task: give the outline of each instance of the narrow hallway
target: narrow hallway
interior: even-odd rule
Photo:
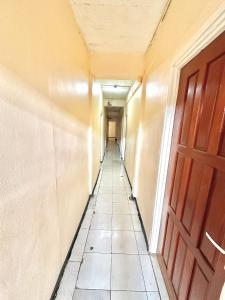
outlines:
[[[225,300],[225,84],[225,0],[219,0],[53,0],[1,0],[0,5],[0,210],[0,300],[210,300]]]
[[[95,195],[91,199],[74,246],[60,285],[56,299],[59,300],[83,300],[96,299],[109,300],[107,299],[118,300],[126,299],[133,300],[151,300],[166,299],[165,292],[161,291],[165,296],[160,295],[151,260],[146,249],[146,245],[142,231],[135,202],[128,199],[131,192],[129,184],[120,155],[118,147],[114,142],[109,142],[107,148],[104,160],[95,190]]]

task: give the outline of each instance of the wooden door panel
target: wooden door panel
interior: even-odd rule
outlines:
[[[219,141],[223,140],[224,132],[224,124],[225,104],[225,60],[224,58],[223,73],[222,78],[219,90],[218,91],[217,101],[214,116],[213,122],[211,130],[209,144],[208,148],[208,152],[216,156],[217,158],[216,154],[218,154],[219,147],[221,142]],[[222,161],[225,162],[225,160],[221,160],[220,156],[219,158],[218,156],[218,160],[222,162]]]
[[[191,170],[189,178],[189,184],[188,182],[187,192],[185,196],[185,202],[182,220],[182,222],[188,233],[191,234],[191,229],[193,221],[193,217],[194,215],[198,197],[199,189],[196,189],[196,186],[201,186],[201,182],[203,174],[204,164],[200,163],[196,161],[193,161]]]
[[[176,295],[179,300],[205,300],[208,294],[219,295],[219,290],[225,277],[225,270],[223,273],[218,265],[221,260],[221,256],[219,252],[206,236],[206,231],[217,244],[221,245],[225,239],[225,104],[225,32],[182,69],[175,116],[170,167],[170,178],[168,178],[167,197],[169,197],[168,211],[163,250],[163,255],[168,277],[172,284]],[[216,285],[215,277],[219,283]],[[212,291],[213,287],[218,290]]]
[[[188,140],[189,131],[191,122],[191,118],[195,100],[196,98],[196,88],[197,88],[199,72],[197,72],[195,73],[189,77],[187,85],[186,97],[184,107],[184,114],[183,118],[181,136],[180,143],[184,145],[186,145]]]
[[[221,134],[220,143],[219,147],[218,154],[219,155],[223,157],[225,157],[225,113],[223,112],[222,122],[221,127]]]
[[[194,256],[187,246],[186,253],[183,268],[181,276],[179,290],[177,295],[180,300],[186,300],[189,290],[189,286],[191,281],[191,277],[193,272],[194,262],[195,261]]]
[[[183,270],[184,263],[187,249],[187,247],[181,235],[179,235],[177,250],[175,254],[176,257],[174,265],[172,280],[173,284],[176,294],[180,293],[179,292],[179,287]]]
[[[174,224],[171,218],[168,215],[167,219],[166,236],[164,247],[163,256],[165,264],[167,265],[168,263],[169,254],[171,242],[172,237],[173,229]]]
[[[173,228],[171,240],[169,252],[167,268],[168,272],[169,278],[172,278],[173,271],[175,259],[176,252],[179,235],[179,232],[177,227],[175,226],[173,226]]]
[[[193,160],[191,158],[187,157],[185,159],[182,175],[180,178],[179,187],[179,192],[178,196],[177,203],[176,215],[179,220],[181,219],[184,205],[185,199],[187,192],[188,186],[190,179],[190,175],[192,168],[193,164]]]
[[[211,187],[209,198],[207,202],[208,206],[205,216],[205,225],[203,226],[203,230],[202,237],[200,243],[200,249],[206,259],[209,263],[214,270],[218,259],[219,252],[213,245],[206,236],[205,233],[208,232],[212,238],[216,241],[218,245],[221,245],[224,237],[225,227],[225,173],[221,172],[215,172]]]
[[[199,268],[197,263],[195,263],[194,267],[194,271],[193,271],[191,283],[190,285],[188,299],[193,300],[205,300],[206,298],[209,283],[207,279],[201,269]]]
[[[199,126],[197,135],[196,140],[195,148],[203,151],[207,151],[208,143],[213,120],[214,113],[217,101],[219,91],[221,83],[224,67],[225,55],[223,55],[208,64],[205,86],[205,92],[202,103],[201,108],[201,114],[199,120]]]
[[[201,177],[201,182],[199,186],[198,193],[196,200],[194,209],[193,214],[190,232],[191,237],[195,247],[198,247],[199,240],[202,228],[202,225],[205,213],[207,203],[203,200],[207,199],[210,191],[210,186],[212,181],[213,173],[213,168],[208,166],[205,166]]]
[[[170,204],[174,211],[175,213],[176,211],[177,206],[178,198],[180,183],[180,179],[182,175],[184,164],[185,158],[182,154],[178,154],[177,158],[175,174],[174,182],[173,187],[171,199],[171,204]]]
[[[210,283],[210,287],[207,294],[207,300],[215,299],[219,299],[220,297],[221,288],[220,287],[224,285],[225,282],[224,277],[225,256],[225,255],[224,255],[220,253],[219,256],[217,264],[216,269],[215,275]],[[220,246],[224,249],[225,249],[225,238]]]

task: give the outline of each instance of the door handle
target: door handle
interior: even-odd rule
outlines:
[[[206,236],[209,240],[214,246],[214,247],[218,250],[224,255],[225,254],[225,250],[217,244],[209,234],[210,233],[206,232]]]

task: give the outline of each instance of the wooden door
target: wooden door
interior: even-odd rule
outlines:
[[[224,33],[219,37],[181,70],[180,80],[175,118],[167,191],[169,201],[162,257],[166,268],[166,274],[172,284],[177,299],[204,300],[218,300],[225,279],[224,256],[213,244],[213,239],[222,249],[225,244],[225,33]]]

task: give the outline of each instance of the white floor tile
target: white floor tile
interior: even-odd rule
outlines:
[[[160,300],[169,300],[169,299],[158,263],[156,258],[148,256],[145,242],[135,202],[128,200],[131,192],[128,180],[123,167],[122,162],[119,157],[119,152],[114,144],[108,144],[107,150],[98,181],[94,192],[95,196],[91,199],[76,242],[73,248],[72,253],[58,292],[56,300]],[[110,287],[112,290],[110,295]],[[159,285],[160,295],[158,290]]]
[[[132,215],[132,219],[135,232],[136,231],[142,231],[141,224],[138,216],[136,215]]]
[[[111,300],[147,300],[147,294],[144,292],[139,292],[123,291],[112,291],[111,294]]]
[[[110,291],[96,290],[82,290],[76,289],[74,293],[73,300],[110,300]]]
[[[129,182],[125,187],[126,187],[126,191],[130,193],[131,193],[131,190]]]
[[[143,279],[142,271],[140,263],[139,255],[137,255],[112,254],[112,271],[111,286],[112,290],[118,290],[141,291],[145,291],[145,287]]]
[[[98,194],[97,199],[97,203],[102,203],[100,202],[108,203],[112,203],[112,194]]]
[[[111,231],[99,230],[90,230],[88,236],[86,245],[85,250],[85,252],[96,253],[111,253]]]
[[[113,215],[112,220],[112,230],[133,230],[133,225],[131,215]]]
[[[76,287],[80,289],[99,289],[110,290],[110,281],[111,259],[111,254],[85,253],[78,277],[77,283]]]
[[[133,231],[113,231],[112,234],[112,253],[134,254],[138,254],[138,251],[136,242],[135,235]]]
[[[88,217],[86,214],[83,220],[81,225],[81,229],[89,229],[90,227],[91,222],[92,218],[93,217],[89,215]]]
[[[169,300],[169,297],[164,280],[161,272],[160,267],[158,263],[157,256],[153,255],[150,256],[152,263],[152,264],[156,278],[160,293],[161,297],[161,299],[165,300]]]
[[[112,184],[114,186],[123,187],[124,189],[124,181],[123,180],[119,181],[121,180],[117,180],[113,179]]]
[[[71,292],[68,290],[58,290],[57,295],[55,299],[56,300],[72,300],[72,297],[73,293],[71,296]]]
[[[113,186],[112,191],[113,193],[118,194],[118,193],[121,194],[126,194],[126,189],[122,186]]]
[[[92,211],[93,210],[96,204],[96,202],[97,198],[95,197],[93,198],[91,198],[89,202],[88,209],[89,207]]]
[[[112,215],[108,214],[94,214],[92,220],[91,225],[91,229],[96,229],[107,230],[111,230],[112,226]]]
[[[93,215],[93,210],[94,212],[93,208],[88,208],[85,215],[87,216],[92,215]]]
[[[151,300],[160,300],[161,299],[159,293],[157,292],[148,292],[147,295],[148,298],[146,299]]]
[[[60,285],[59,290],[58,289],[56,300],[72,300],[73,293],[74,291],[78,273],[79,271],[80,263],[78,262],[68,262],[68,263],[65,269]]]
[[[96,204],[95,211],[96,213],[107,214],[112,214],[112,203],[102,202],[97,202]]]
[[[89,229],[90,227],[91,222],[92,218],[92,214],[86,214],[83,220],[81,227],[81,229]]]
[[[112,179],[113,174],[112,169],[112,164],[108,164],[107,166],[106,164],[102,167],[104,168],[103,171],[102,176],[102,180],[107,180]]]
[[[118,202],[114,203],[113,204],[113,214],[131,214],[130,208],[128,204],[128,202],[122,202],[124,203]]]
[[[137,206],[136,208],[136,203],[133,201],[129,201],[129,203],[128,201],[129,205],[131,213],[131,214],[136,215],[138,215]]]
[[[126,202],[128,201],[128,198],[126,194],[113,194],[113,202],[123,202],[121,203]]]
[[[105,188],[106,187],[112,187],[113,183],[112,184],[112,180],[102,180],[100,186]]]
[[[141,264],[144,278],[146,289],[148,291],[158,291],[158,287],[157,286],[155,277],[153,269],[150,258],[148,255],[140,255]]]
[[[88,229],[80,229],[80,230],[74,245],[70,258],[71,261],[76,261],[81,262],[83,255],[84,250],[87,238],[88,233]]]
[[[136,237],[138,250],[139,254],[147,255],[148,253],[146,244],[145,239],[143,233],[144,232],[139,231],[135,231],[135,235]]]
[[[101,184],[98,192],[99,194],[103,193],[103,194],[107,193],[112,194],[112,187],[106,186],[101,186]]]

